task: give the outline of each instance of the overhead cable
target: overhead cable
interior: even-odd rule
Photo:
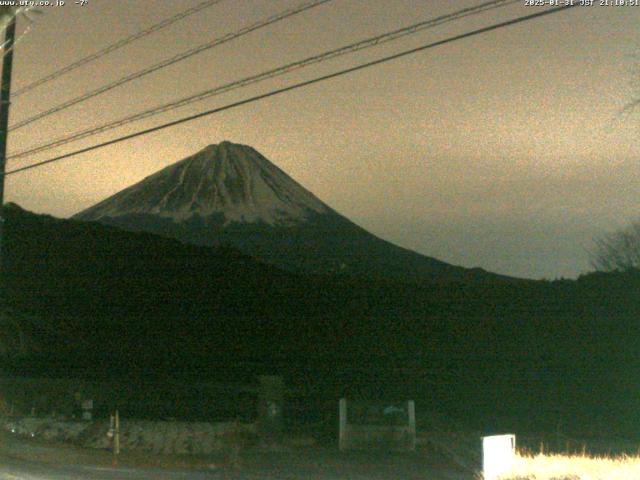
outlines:
[[[100,50],[78,60],[19,89],[12,93],[13,97],[21,95],[72,71],[80,67],[96,60],[137,40],[167,27],[189,16],[222,2],[223,0],[206,0],[192,7],[182,11],[173,16],[147,28],[122,39]]]
[[[89,137],[163,113],[237,89],[283,75],[305,67],[402,38],[409,35],[472,15],[477,15],[486,11],[519,2],[521,0],[492,0],[482,4],[437,17],[422,21],[412,25],[366,39],[291,63],[251,76],[203,91],[193,95],[148,109],[144,111],[96,126],[57,138],[48,142],[11,155],[7,158],[15,159],[29,156]]]
[[[495,24],[407,50],[372,61],[364,63],[348,68],[261,94],[209,110],[185,117],[163,124],[71,152],[6,172],[5,176],[33,169],[115,144],[198,119],[288,92],[335,78],[401,58],[439,46],[509,26],[521,23],[545,16],[558,13],[579,6],[579,4],[570,4],[565,6],[557,7]]]
[[[313,0],[261,20],[237,31],[225,35],[186,51],[139,71],[121,78],[113,82],[81,95],[10,126],[9,131],[17,130],[38,120],[66,109],[95,97],[134,80],[138,79],[223,44],[236,39],[254,31],[283,20],[333,0]]]

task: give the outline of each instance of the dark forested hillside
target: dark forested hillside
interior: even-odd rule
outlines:
[[[239,378],[260,372],[283,373],[289,382],[323,384],[327,394],[412,396],[423,409],[434,408],[454,416],[497,428],[520,422],[524,429],[551,428],[557,421],[586,431],[600,422],[623,433],[635,432],[640,418],[635,412],[640,386],[639,365],[640,274],[591,274],[577,280],[552,282],[413,284],[342,277],[295,275],[261,264],[232,250],[197,247],[146,234],[130,233],[96,224],[38,216],[9,205],[6,209],[6,235],[3,270],[6,307],[38,319],[27,326],[29,340],[38,346],[39,355],[5,364],[16,371],[55,375],[194,375],[200,378]]]

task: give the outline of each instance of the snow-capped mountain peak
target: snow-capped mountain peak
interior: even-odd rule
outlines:
[[[199,152],[163,169],[75,216],[79,220],[95,221],[126,230],[151,233],[202,246],[229,246],[257,259],[284,269],[303,273],[352,275],[370,278],[393,278],[405,281],[440,281],[493,278],[497,275],[457,267],[394,245],[366,231],[326,205],[251,147],[225,142],[205,148]]]
[[[97,220],[104,217],[114,218],[134,214],[148,214],[172,219],[181,222],[194,216],[207,217],[218,214],[223,216],[225,224],[262,222],[271,225],[288,225],[303,221],[311,214],[322,214],[330,210],[325,204],[251,147],[225,141],[217,145],[210,145],[199,152],[163,169],[76,216],[81,219]]]

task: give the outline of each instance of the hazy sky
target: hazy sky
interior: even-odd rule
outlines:
[[[27,209],[67,217],[209,144],[227,140],[253,146],[330,206],[380,237],[450,263],[532,278],[574,276],[589,269],[587,252],[594,236],[640,216],[640,144],[638,138],[640,114],[622,114],[623,107],[639,95],[640,7],[581,7],[440,47],[359,72],[7,178],[7,199]],[[404,0],[337,0],[231,42],[10,134],[10,153],[92,126],[366,37],[479,3],[474,1]],[[65,7],[46,7],[15,49],[13,90],[183,9],[201,0],[89,0],[84,7],[67,0]],[[13,99],[11,124],[127,74],[302,2],[289,0],[227,0],[27,94]],[[211,99],[34,157],[9,162],[9,169],[285,85],[540,9],[528,6],[518,4],[422,32],[411,37]],[[19,32],[28,24],[21,19]]]

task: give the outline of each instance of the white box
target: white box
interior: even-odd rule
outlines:
[[[483,437],[483,474],[485,480],[495,480],[501,475],[507,474],[513,467],[515,462],[515,448],[516,444],[515,435],[511,434],[497,435]]]

